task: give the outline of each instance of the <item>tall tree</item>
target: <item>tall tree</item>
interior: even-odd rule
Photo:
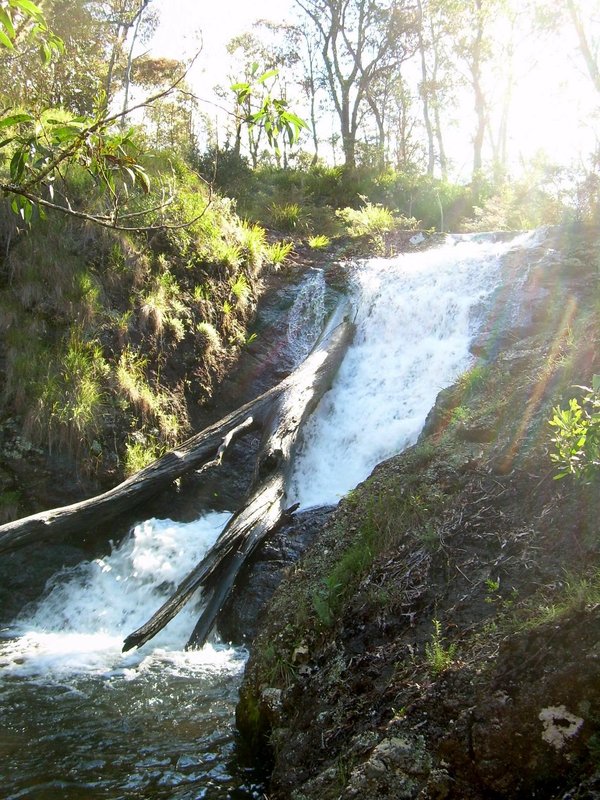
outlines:
[[[315,29],[319,40],[328,89],[339,122],[346,167],[356,165],[356,147],[361,115],[367,103],[373,112],[378,107],[374,94],[375,87],[387,85],[385,76],[398,73],[402,62],[413,52],[416,29],[416,15],[413,3],[407,0],[295,0],[296,4],[308,17]]]
[[[596,4],[592,3],[587,4],[588,11],[587,18],[584,10],[586,6],[582,3],[575,0],[565,0],[570,20],[576,32],[580,51],[585,63],[590,78],[596,91],[600,94],[600,38],[598,28],[600,21],[600,12]]]

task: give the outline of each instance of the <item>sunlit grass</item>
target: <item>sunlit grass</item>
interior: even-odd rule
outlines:
[[[276,268],[283,266],[293,251],[294,247],[293,242],[276,242],[266,247],[267,255],[267,260]]]

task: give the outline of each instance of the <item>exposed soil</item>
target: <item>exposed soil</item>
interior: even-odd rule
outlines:
[[[565,798],[600,798],[600,658],[598,610],[600,603],[599,481],[587,485],[568,479],[556,481],[548,456],[551,408],[574,394],[573,384],[587,384],[600,369],[598,304],[600,247],[595,231],[559,231],[534,256],[526,283],[501,299],[508,323],[491,322],[474,347],[482,359],[472,373],[440,396],[417,446],[385,463],[343,501],[277,590],[253,648],[238,712],[239,728],[265,757],[273,758],[270,799],[385,798]],[[517,279],[524,271],[516,256],[507,266]]]

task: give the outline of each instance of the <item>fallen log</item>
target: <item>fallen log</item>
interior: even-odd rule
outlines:
[[[252,552],[279,525],[290,510],[287,503],[286,488],[302,426],[331,384],[353,336],[355,326],[339,313],[331,321],[312,352],[298,369],[283,381],[283,390],[271,399],[267,415],[263,420],[263,434],[253,481],[247,500],[231,519],[213,547],[181,583],[173,594],[146,623],[125,639],[123,651],[143,645],[165,626],[201,586],[209,593],[209,599],[187,645],[192,648],[202,646],[215,624],[218,615],[229,597],[240,569]]]
[[[105,523],[151,498],[187,472],[220,462],[224,452],[235,439],[253,429],[263,428],[271,410],[303,371],[308,361],[318,373],[320,366],[318,360],[324,356],[323,335],[301,367],[274,387],[184,442],[145,468],[110,490],[80,502],[34,514],[0,526],[0,554],[15,550],[34,542],[58,539],[74,533],[84,534],[88,529]],[[328,334],[332,332],[331,322],[326,329]]]
[[[66,535],[80,532],[84,533],[87,529],[109,521],[149,499],[190,470],[209,465],[211,457],[218,463],[222,457],[223,451],[236,438],[252,429],[261,427],[271,402],[283,389],[278,385],[183,443],[154,462],[115,487],[101,494],[80,502],[38,513],[0,526],[0,554],[15,550],[31,543],[61,538]]]

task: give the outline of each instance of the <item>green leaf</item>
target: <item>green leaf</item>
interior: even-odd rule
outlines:
[[[278,69],[271,69],[262,74],[257,80],[257,83],[263,83],[272,77],[276,76],[280,73]]]
[[[5,117],[0,120],[0,129],[2,128],[9,127],[15,125],[34,121],[34,118],[31,114],[22,112]]]
[[[41,22],[44,18],[41,9],[30,0],[9,0],[9,5],[14,8],[21,10],[24,14]]]
[[[150,179],[148,175],[144,169],[140,165],[136,165],[132,168],[136,176],[142,184],[142,189],[146,194],[150,192]]]
[[[24,171],[28,155],[24,148],[19,148],[14,154],[10,163],[10,175],[12,181],[17,182],[21,179]]]
[[[47,64],[51,61],[52,57],[52,51],[48,43],[43,40],[40,44],[39,49],[40,57],[43,64]]]
[[[10,16],[4,8],[0,8],[0,23],[4,28],[8,36],[12,41],[15,37],[15,30]]]
[[[63,125],[63,126],[52,129],[52,136],[56,142],[62,143],[77,138],[81,132],[81,128],[73,125]]]
[[[24,221],[28,223],[31,221],[33,213],[33,204],[26,198],[21,195],[15,195],[11,202],[11,208],[13,212],[20,216]]]
[[[11,50],[15,50],[11,39],[7,35],[7,34],[0,30],[0,45],[1,45]]]

